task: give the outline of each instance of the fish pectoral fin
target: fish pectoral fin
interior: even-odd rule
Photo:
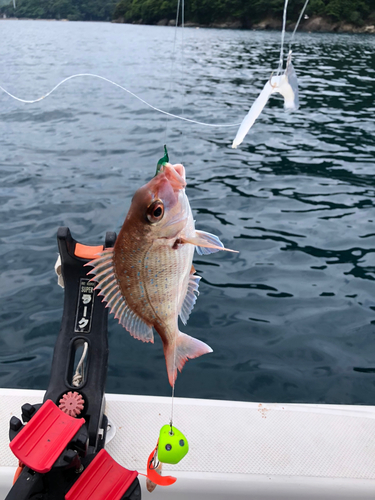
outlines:
[[[100,289],[99,296],[103,296],[103,301],[107,302],[107,306],[119,322],[133,337],[145,342],[154,342],[152,327],[148,325],[133,311],[129,307],[122,293],[114,272],[113,251],[113,247],[99,254],[99,257],[87,263],[86,266],[91,266],[94,268],[87,274],[92,274],[95,276],[90,280],[98,282],[94,290]]]
[[[199,282],[202,277],[194,275],[195,271],[194,267],[192,265],[192,272],[189,277],[187,292],[183,303],[180,310],[179,315],[184,325],[186,325],[188,319],[197,299],[197,295],[199,295],[198,286],[199,288]]]
[[[194,237],[185,238],[181,238],[181,243],[189,243],[195,245],[198,255],[206,255],[217,252],[221,250],[238,253],[237,251],[225,248],[224,246],[218,237],[210,233],[204,231],[200,231],[196,230]]]
[[[177,377],[177,369],[181,372],[183,367],[188,359],[192,359],[200,356],[204,354],[213,352],[212,348],[203,342],[179,331],[178,335],[174,344],[164,345],[164,351],[166,362],[169,382],[171,386],[173,386]]]

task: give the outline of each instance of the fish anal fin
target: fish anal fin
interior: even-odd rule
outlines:
[[[173,386],[177,377],[177,369],[181,372],[183,367],[188,359],[192,359],[201,356],[201,355],[213,352],[211,347],[201,341],[179,331],[175,343],[168,345],[164,344],[164,351],[166,362],[169,382],[171,386]]]
[[[85,265],[94,267],[88,274],[92,274],[95,276],[89,280],[97,282],[96,290],[100,290],[99,296],[103,296],[102,301],[107,302],[107,307],[111,308],[111,312],[119,322],[133,337],[145,342],[153,342],[154,338],[151,326],[147,325],[137,314],[130,309],[122,292],[115,273],[113,257],[113,249],[108,249],[99,254],[98,258],[91,261]]]
[[[119,323],[135,338],[144,342],[154,342],[154,337],[152,327],[148,325],[135,313],[128,307],[125,308],[119,318]]]
[[[180,310],[179,315],[185,326],[197,299],[197,295],[200,295],[198,290],[201,277],[190,273],[189,280],[186,295]],[[191,268],[195,271],[194,267]]]

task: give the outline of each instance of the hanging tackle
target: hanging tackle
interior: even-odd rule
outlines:
[[[240,145],[267,103],[271,94],[278,93],[282,95],[284,99],[284,109],[287,111],[293,111],[297,110],[299,106],[298,85],[298,81],[291,59],[292,52],[290,50],[288,57],[285,72],[281,75],[271,76],[269,80],[265,85],[260,94],[251,107],[248,113],[243,120],[239,128],[231,148],[236,148]]]
[[[284,4],[283,19],[279,64],[276,76],[271,75],[270,79],[265,85],[260,94],[251,107],[248,113],[243,120],[233,141],[232,148],[236,148],[240,145],[267,103],[270,96],[275,93],[280,93],[284,98],[284,109],[287,111],[293,111],[297,110],[299,106],[298,85],[297,76],[291,61],[292,57],[292,52],[291,48],[294,37],[309,1],[310,0],[306,0],[300,14],[289,41],[289,51],[286,64],[286,68],[283,74],[281,74],[283,66],[283,53],[288,0],[285,0]]]

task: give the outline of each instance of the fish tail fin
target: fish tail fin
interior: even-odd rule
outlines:
[[[177,369],[181,372],[183,367],[188,359],[192,359],[200,356],[204,354],[213,352],[212,348],[203,342],[186,334],[179,332],[175,343],[170,345],[164,345],[164,351],[166,362],[169,382],[171,386],[173,386],[177,377]]]

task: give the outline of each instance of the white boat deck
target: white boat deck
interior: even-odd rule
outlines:
[[[177,465],[163,465],[163,472],[178,477],[175,484],[165,488],[158,486],[151,495],[143,486],[142,493],[143,499],[226,499],[231,498],[274,499],[371,499],[375,499],[375,407],[323,405],[281,404],[266,404],[175,398],[174,423],[187,437],[190,449],[188,455]],[[118,395],[108,394],[106,413],[116,428],[116,435],[106,448],[113,458],[126,468],[145,472],[147,458],[155,446],[161,426],[170,422],[171,398]],[[20,416],[21,404],[42,402],[44,391],[0,389],[1,404],[0,419],[2,426],[0,445],[0,500],[6,497],[17,462],[8,447],[8,422],[12,415]]]

